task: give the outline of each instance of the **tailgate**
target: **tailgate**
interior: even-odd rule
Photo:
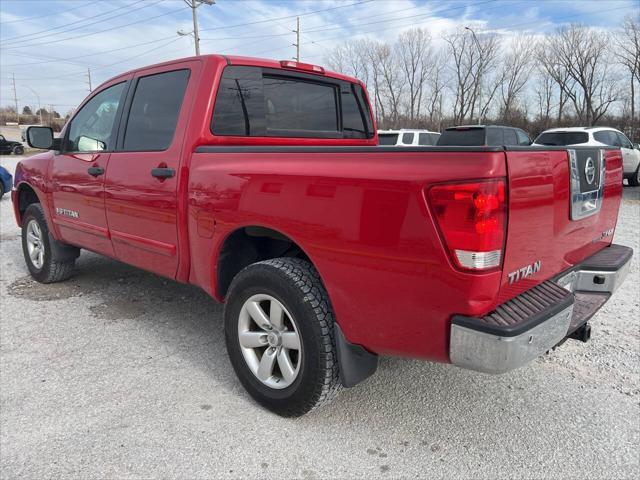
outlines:
[[[581,148],[548,150],[513,148],[507,150],[508,189],[509,214],[503,272],[498,303],[502,303],[573,266],[611,243],[616,223],[622,192],[622,157],[619,149]]]

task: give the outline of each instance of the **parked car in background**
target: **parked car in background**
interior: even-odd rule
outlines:
[[[571,127],[567,128],[560,128],[550,129],[543,132],[534,140],[533,144],[540,146],[572,146],[576,145],[587,146],[607,146],[618,147],[621,149],[623,160],[623,177],[627,179],[630,185],[635,186],[640,186],[640,149],[629,140],[626,135],[618,130],[608,127]]]
[[[440,146],[513,146],[517,145],[526,146],[530,145],[531,141],[529,135],[521,129],[507,126],[487,125],[469,125],[446,128],[438,140],[437,145]]]
[[[378,144],[382,146],[431,146],[436,145],[440,133],[422,129],[402,129],[398,130],[378,130]]]
[[[12,175],[7,171],[5,167],[0,166],[0,200],[4,195],[5,193],[11,190],[13,181]]]
[[[12,153],[16,155],[21,155],[25,152],[22,143],[15,141],[11,141],[7,140],[3,135],[0,135],[0,154],[10,154]]]

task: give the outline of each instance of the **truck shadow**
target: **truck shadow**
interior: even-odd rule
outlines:
[[[58,284],[40,285],[25,276],[9,285],[7,294],[35,301],[52,301],[84,296],[90,316],[83,321],[101,326],[106,336],[114,325],[135,325],[130,335],[131,347],[119,344],[126,351],[127,365],[105,361],[104,369],[139,367],[163,361],[165,369],[179,363],[181,372],[197,369],[199,378],[211,378],[211,403],[220,392],[236,396],[241,407],[250,410],[260,410],[240,385],[227,358],[223,330],[223,307],[198,288],[173,282],[116,261],[84,252],[78,262],[78,274],[68,281]],[[471,425],[494,430],[497,424],[510,429],[528,422],[531,428],[539,427],[551,429],[565,412],[543,416],[534,414],[563,399],[560,390],[583,388],[583,380],[573,372],[551,371],[545,358],[531,366],[503,376],[490,376],[461,370],[451,366],[397,358],[383,358],[375,375],[357,387],[346,390],[331,404],[295,421],[299,427],[314,428],[335,422],[352,424],[354,429],[401,428],[400,437],[407,438],[424,435],[425,424],[441,425],[445,421],[454,431],[463,431]],[[172,379],[171,388],[188,388],[189,383],[180,384],[180,379]],[[435,439],[423,438],[423,446],[431,449]],[[139,344],[145,344],[150,347],[136,352]],[[523,409],[523,397],[529,398],[527,408]],[[274,416],[263,410],[258,415]],[[540,425],[540,418],[549,425]]]

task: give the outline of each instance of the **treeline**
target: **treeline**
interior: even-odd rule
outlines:
[[[354,40],[336,47],[324,61],[333,69],[360,78],[366,83],[374,106],[379,128],[427,128],[438,131],[449,126],[482,122],[511,125],[525,129],[534,135],[545,129],[560,126],[580,126],[609,125],[624,131],[635,140],[640,138],[637,95],[640,88],[640,23],[635,17],[627,17],[620,29],[610,33],[577,24],[559,28],[555,33],[546,36],[483,34],[464,27],[434,40],[426,29],[414,29],[403,32],[393,44],[367,39]]]

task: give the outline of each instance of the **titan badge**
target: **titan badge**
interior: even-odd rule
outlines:
[[[512,272],[508,273],[509,284],[512,284],[526,278],[530,277],[541,270],[541,261],[539,260],[535,262]]]
[[[72,218],[79,218],[79,213],[76,211],[62,208],[56,207],[56,214]]]

